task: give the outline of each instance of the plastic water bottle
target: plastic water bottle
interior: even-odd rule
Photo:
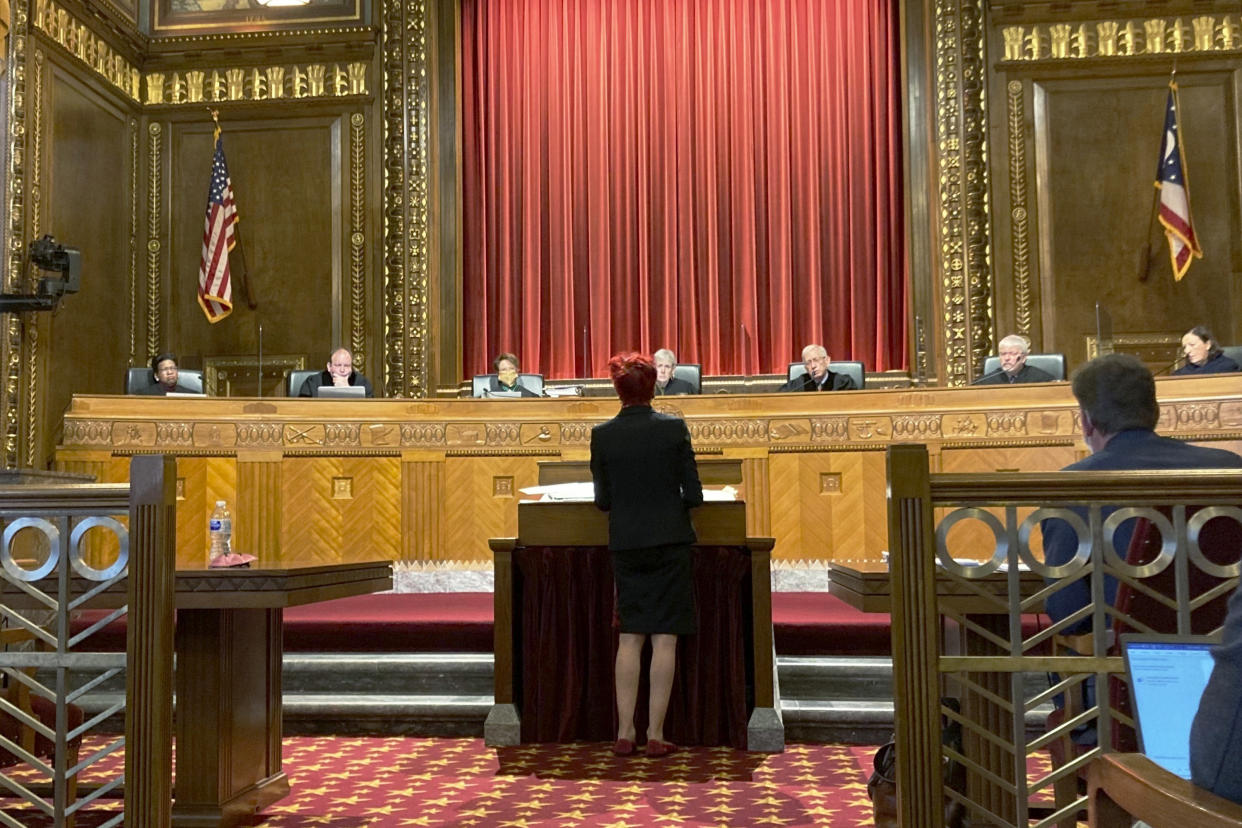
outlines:
[[[209,535],[210,539],[209,558],[209,563],[222,555],[231,554],[231,516],[226,501],[218,500],[209,521]]]

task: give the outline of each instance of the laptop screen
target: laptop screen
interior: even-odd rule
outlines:
[[[318,398],[365,398],[365,387],[358,384],[358,386],[320,386],[316,392]]]
[[[1128,634],[1122,636],[1122,648],[1129,680],[1140,748],[1151,760],[1182,778],[1190,779],[1189,744],[1191,726],[1213,667],[1211,650],[1219,641],[1209,636],[1169,636]]]

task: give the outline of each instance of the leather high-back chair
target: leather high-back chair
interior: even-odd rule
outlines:
[[[1242,346],[1221,346],[1221,350],[1230,358],[1242,368]]]
[[[831,372],[848,376],[853,380],[856,388],[860,390],[864,388],[865,382],[865,363],[858,361],[844,361],[832,360],[829,366]],[[789,363],[787,377],[788,381],[807,374],[807,370],[803,362]]]
[[[701,394],[701,366],[698,364],[677,364],[673,370],[673,377],[688,382],[693,388],[693,394]]]
[[[1026,364],[1044,371],[1052,376],[1054,380],[1064,380],[1066,376],[1066,364],[1064,354],[1031,354],[1027,356]],[[1001,370],[1000,356],[992,355],[985,359],[982,376],[988,376]]]
[[[126,379],[126,394],[138,394],[155,384],[154,376],[149,367],[131,367],[127,370]],[[201,371],[189,369],[178,369],[178,385],[185,389],[186,393],[203,393],[203,377]]]
[[[286,397],[297,397],[305,381],[311,376],[321,372],[320,370],[310,369],[298,369],[289,371],[286,382]]]
[[[543,375],[539,374],[519,373],[517,383],[540,396],[543,396],[544,382]],[[496,373],[474,375],[472,382],[472,397],[484,397],[490,385],[490,380],[497,377]]]

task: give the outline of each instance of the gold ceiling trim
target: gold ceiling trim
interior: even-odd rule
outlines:
[[[147,105],[182,105],[239,101],[301,100],[311,98],[334,98],[369,95],[368,63],[360,62],[299,65],[270,65],[146,73],[144,79],[145,97],[142,101]]]
[[[53,0],[35,0],[35,26],[71,54],[134,101],[139,101],[140,75],[138,69],[117,52],[88,26]]]
[[[936,106],[934,121],[937,160],[939,263],[946,385],[965,385],[969,380],[972,365],[980,365],[991,349],[994,314],[992,291],[989,188],[990,180],[987,164],[987,110],[984,15],[982,0],[938,0],[935,7],[936,53],[934,71]]]
[[[1007,26],[1002,29],[1006,62],[1039,62],[1056,60],[1096,58],[1130,58],[1185,54],[1218,54],[1242,51],[1242,16],[1234,14],[1217,15],[1206,14],[1189,17],[1171,17],[1116,19],[1067,23],[1043,23]]]

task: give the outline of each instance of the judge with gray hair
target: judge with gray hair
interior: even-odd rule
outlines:
[[[695,390],[691,383],[674,376],[674,370],[677,364],[675,355],[670,349],[658,349],[653,356],[653,360],[656,370],[655,394],[658,396],[663,395],[673,395],[696,394]]]
[[[999,343],[998,350],[1001,368],[974,381],[973,385],[1001,385],[1025,383],[1050,382],[1056,378],[1041,369],[1025,364],[1030,351],[1030,339],[1021,335],[1013,334],[1003,338]]]

